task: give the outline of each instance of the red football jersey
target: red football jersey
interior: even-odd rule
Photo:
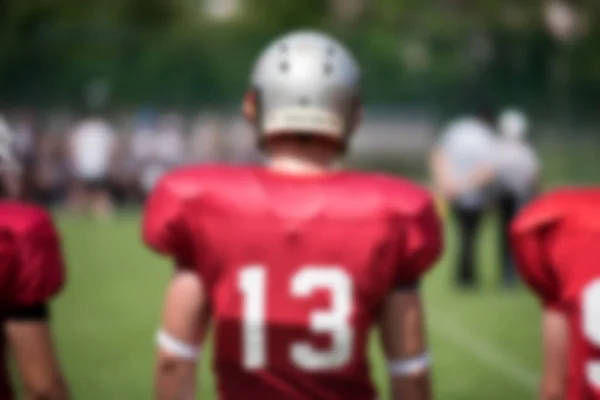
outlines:
[[[552,307],[567,314],[570,326],[570,345],[568,373],[568,400],[600,400],[600,188],[597,189],[564,189],[545,196],[527,207],[519,216],[512,226],[511,238],[517,263],[523,278],[541,299],[545,307]]]
[[[14,308],[43,303],[60,291],[65,279],[60,241],[50,215],[42,209],[34,206],[11,202],[0,202],[0,309],[3,314]],[[5,362],[0,365],[0,400],[10,400],[12,396]],[[3,338],[0,343],[0,357],[5,358],[5,345]],[[6,315],[1,315],[0,318],[4,319]]]
[[[175,259],[180,266],[192,268],[201,276],[210,296],[215,342],[214,364],[220,399],[312,400],[316,399],[373,400],[376,396],[370,380],[367,356],[369,332],[376,319],[380,303],[395,286],[415,283],[436,260],[442,249],[442,232],[431,196],[423,189],[409,182],[378,175],[340,172],[314,177],[281,175],[262,168],[214,166],[182,169],[163,178],[149,200],[145,213],[143,236],[150,247]]]

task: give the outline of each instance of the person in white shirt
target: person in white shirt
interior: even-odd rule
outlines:
[[[497,152],[498,158],[497,178],[498,196],[498,203],[501,223],[500,232],[502,255],[502,275],[504,284],[509,287],[517,283],[517,277],[511,257],[509,239],[509,230],[511,222],[521,207],[533,197],[537,191],[540,179],[540,168],[537,155],[526,139],[529,127],[528,120],[524,113],[515,109],[507,109],[499,116],[498,125],[500,135]]]
[[[493,184],[496,172],[496,163],[495,158],[496,140],[493,125],[495,121],[493,111],[482,106],[474,114],[452,120],[443,131],[440,139],[432,152],[431,160],[431,168],[436,189],[453,211],[458,223],[461,245],[457,262],[456,280],[459,287],[470,288],[476,285],[477,281],[474,260],[475,245],[482,215],[493,198]]]
[[[76,185],[72,193],[72,205],[77,209],[82,209],[87,212],[91,212],[96,217],[109,217],[113,207],[108,188],[108,181],[113,155],[117,142],[117,135],[112,126],[105,119],[91,114],[75,127],[70,137],[71,163],[76,181]]]

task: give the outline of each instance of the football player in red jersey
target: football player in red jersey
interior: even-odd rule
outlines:
[[[23,388],[23,400],[68,400],[68,391],[57,360],[51,335],[48,301],[60,291],[65,279],[60,241],[50,215],[43,209],[17,201],[23,189],[24,179],[26,175],[14,156],[10,132],[0,129],[0,190],[2,194],[0,202],[0,320],[2,327],[0,331],[0,356],[2,360],[0,367],[0,400],[10,400],[14,398],[5,361],[7,348],[12,352]]]
[[[214,335],[214,369],[217,375],[219,399],[227,400],[265,399],[274,400],[374,400],[377,396],[370,379],[368,360],[369,334],[374,326],[378,326],[387,360],[394,399],[429,400],[429,361],[419,287],[421,278],[437,259],[443,247],[441,229],[432,198],[426,190],[403,179],[341,170],[337,164],[359,119],[359,69],[352,55],[333,38],[314,32],[298,32],[284,36],[270,45],[257,61],[252,78],[252,89],[245,99],[244,110],[268,159],[265,167],[203,166],[182,168],[163,177],[149,199],[144,217],[143,236],[148,246],[171,257],[178,266],[166,294],[161,331],[157,334],[158,352],[155,383],[158,400],[194,399],[196,360],[209,322]]]
[[[520,273],[526,282],[540,298],[544,307],[542,322],[544,341],[544,368],[540,400],[600,400],[600,263],[598,259],[600,248],[600,187],[595,189],[563,189],[544,196],[524,209],[513,224],[511,232],[511,241]]]

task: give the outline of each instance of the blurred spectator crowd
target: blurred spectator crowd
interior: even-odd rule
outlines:
[[[38,202],[48,206],[61,206],[76,198],[82,188],[90,185],[88,175],[109,194],[116,206],[139,205],[160,176],[171,168],[187,164],[211,162],[251,162],[257,158],[248,129],[243,120],[215,112],[208,112],[193,116],[186,115],[176,112],[160,112],[152,110],[144,110],[116,115],[79,115],[68,112],[52,112],[46,114],[30,110],[17,110],[4,113],[3,117],[12,133],[16,150],[26,166],[30,176],[30,195]]]

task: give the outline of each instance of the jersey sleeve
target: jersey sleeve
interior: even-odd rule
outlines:
[[[143,239],[149,247],[159,253],[172,258],[179,267],[191,267],[193,263],[193,248],[191,244],[191,237],[188,231],[183,214],[185,199],[177,190],[177,182],[172,181],[168,175],[160,180],[157,186],[152,193],[145,207],[143,225]]]
[[[554,227],[557,221],[545,218],[539,220],[532,215],[532,209],[528,208],[516,219],[511,228],[510,239],[513,253],[518,270],[522,278],[540,299],[545,308],[556,309],[561,309],[561,299],[560,280],[548,257],[549,248],[548,243]]]
[[[59,292],[65,282],[65,271],[60,239],[51,217],[46,212],[40,212],[24,232],[15,235],[15,249],[14,265],[15,269],[11,300],[14,306],[26,306],[44,303]]]
[[[435,264],[442,252],[444,247],[443,231],[441,222],[436,209],[433,198],[428,195],[424,204],[416,213],[408,218],[405,238],[406,248],[401,267],[400,266],[396,284],[400,286],[411,286],[418,282],[421,277]]]

